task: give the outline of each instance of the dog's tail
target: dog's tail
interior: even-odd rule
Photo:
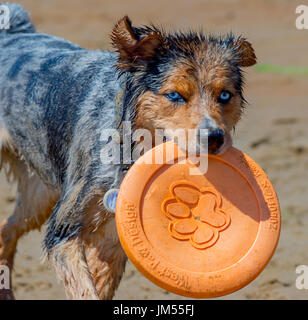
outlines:
[[[35,32],[35,26],[31,23],[29,14],[23,7],[18,4],[14,3],[0,2],[0,37],[6,34],[25,33],[31,33]]]

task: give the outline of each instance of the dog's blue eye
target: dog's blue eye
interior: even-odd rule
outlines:
[[[220,95],[218,101],[221,103],[228,103],[230,100],[232,96],[232,94],[227,90],[223,90]]]
[[[171,92],[165,95],[169,100],[175,103],[180,103],[185,102],[185,100],[178,92],[174,91],[172,92]]]

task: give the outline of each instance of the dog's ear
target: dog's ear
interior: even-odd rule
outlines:
[[[142,36],[139,35],[136,28],[132,27],[130,19],[126,16],[125,16],[116,24],[113,30],[111,37],[112,43],[114,47],[115,47],[119,54],[119,60],[117,64],[121,69],[131,70],[134,66],[146,63],[147,61],[151,60],[156,53],[157,48],[162,44],[162,35],[156,31],[152,31]]]
[[[237,39],[234,44],[236,52],[239,54],[240,58],[240,65],[243,67],[248,67],[253,65],[256,64],[257,60],[254,49],[253,48],[251,44],[244,38],[241,37]]]

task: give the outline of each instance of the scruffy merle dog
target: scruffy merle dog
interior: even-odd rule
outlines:
[[[152,132],[156,129],[197,128],[209,129],[209,153],[222,153],[232,144],[230,133],[240,118],[245,101],[242,92],[243,79],[241,68],[255,64],[256,58],[252,46],[244,38],[231,35],[215,37],[194,33],[181,33],[169,34],[155,27],[135,28],[126,16],[115,25],[111,36],[116,52],[84,49],[65,40],[44,34],[36,33],[27,12],[17,4],[6,4],[10,10],[10,29],[0,31],[0,131],[1,163],[8,176],[14,177],[18,183],[18,193],[14,212],[8,219],[0,224],[0,265],[6,265],[12,270],[17,241],[22,235],[41,226],[47,220],[48,227],[44,245],[47,256],[64,286],[68,297],[74,299],[111,299],[125,269],[126,257],[119,243],[113,215],[105,210],[101,199],[111,186],[118,188],[127,169],[122,165],[102,165],[100,153],[104,143],[100,138],[102,130],[109,128],[119,128],[124,120],[131,121],[133,128],[145,128]],[[2,298],[13,298],[13,292],[2,290]]]

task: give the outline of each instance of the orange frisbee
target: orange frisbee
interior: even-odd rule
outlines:
[[[278,242],[280,230],[280,212],[278,200],[272,185],[264,172],[249,156],[234,148],[219,156],[209,155],[207,173],[191,174],[191,169],[198,170],[198,166],[189,160],[186,154],[170,141],[156,147],[140,157],[127,173],[121,185],[116,204],[116,224],[121,243],[127,255],[141,273],[157,285],[167,290],[180,295],[197,298],[207,298],[225,295],[240,289],[257,277],[271,259]],[[147,164],[158,156],[165,155],[160,164]],[[166,153],[166,148],[172,146],[176,154]]]

